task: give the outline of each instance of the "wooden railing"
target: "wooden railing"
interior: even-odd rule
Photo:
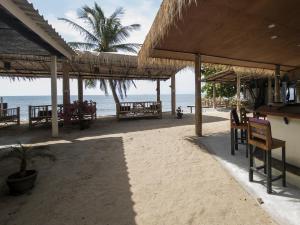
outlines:
[[[57,107],[58,118],[58,122],[63,123],[64,121],[66,122],[79,121],[80,119],[87,120],[92,120],[96,119],[97,116],[96,111],[97,111],[96,104],[95,102],[89,102],[85,101],[84,103],[80,104],[77,102],[70,104],[65,107],[61,104],[60,103]],[[52,115],[52,106],[50,105],[42,105],[38,106],[29,106],[29,126],[32,127],[39,124],[47,124],[51,123]]]
[[[218,108],[228,108],[229,106],[229,100],[217,98],[215,101],[215,107]],[[205,108],[213,108],[214,102],[212,98],[205,98],[203,99],[202,100],[202,107]]]
[[[147,117],[160,118],[162,117],[162,105],[160,101],[159,102],[153,101],[148,101],[144,102],[120,102],[122,103],[116,105],[117,111],[117,117],[118,119],[131,118],[143,118]]]
[[[20,108],[18,107],[16,108],[11,108],[0,110],[0,123],[6,123],[4,124],[11,123],[15,123],[19,125],[20,125]]]
[[[29,118],[29,127],[32,127],[38,124],[47,124],[51,122],[52,116],[52,107],[51,105],[47,105],[31,106],[30,104],[29,109],[29,114],[28,112]],[[59,121],[61,120],[61,116],[60,116],[63,112],[63,104],[62,106],[61,104],[57,106],[58,117]]]

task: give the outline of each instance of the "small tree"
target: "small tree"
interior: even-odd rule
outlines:
[[[236,87],[234,84],[226,83],[216,83],[216,97],[224,97],[228,98],[232,97],[236,95]],[[203,78],[207,78],[212,75],[221,71],[216,68],[207,66],[204,66],[202,69]],[[208,98],[212,98],[213,96],[213,83],[209,82],[206,82],[202,88],[202,93],[205,93]]]

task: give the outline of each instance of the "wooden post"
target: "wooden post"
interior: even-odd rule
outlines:
[[[201,90],[201,55],[196,55],[195,58],[195,125],[196,135],[200,137],[202,136],[202,109]]]
[[[275,81],[274,94],[275,102],[280,102],[280,85],[279,81],[280,75],[280,65],[276,65],[275,74]]]
[[[50,65],[51,71],[51,90],[52,108],[52,136],[54,137],[58,137],[58,123],[57,104],[57,58],[56,56],[52,56],[51,59],[51,67]]]
[[[171,75],[171,101],[172,115],[175,115],[176,113],[176,78],[174,74],[172,77]]]
[[[70,93],[69,76],[69,68],[70,68],[68,64],[67,63],[63,63],[63,69],[62,67],[63,75],[63,104],[64,106],[70,104]]]
[[[272,88],[272,78],[270,75],[268,78],[268,104],[269,104],[273,103],[273,99]]]
[[[1,97],[0,100],[0,118],[2,116],[4,107],[3,106],[3,97]]]
[[[240,74],[237,74],[237,111],[239,114],[241,107],[240,93],[241,91],[241,81]]]
[[[296,86],[296,103],[300,103],[300,81],[297,81]]]
[[[216,109],[216,84],[217,83],[213,82],[213,108]]]
[[[160,81],[161,80],[157,79],[157,89],[156,87],[157,95],[157,102],[160,102],[161,101],[160,96]]]
[[[20,125],[20,107],[17,107],[17,125]]]
[[[69,76],[69,72],[70,66],[65,61],[62,65],[63,79],[63,101],[64,119],[64,126],[68,125],[70,122],[71,118],[69,118],[68,111],[67,109],[69,104],[70,104],[70,93]]]
[[[32,106],[30,105],[29,104],[28,109],[29,123],[29,128],[33,127],[32,126],[32,115],[31,117]]]
[[[83,103],[83,81],[81,76],[79,74],[78,79],[78,100],[80,104]]]

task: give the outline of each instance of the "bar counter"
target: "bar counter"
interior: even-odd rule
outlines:
[[[299,174],[300,168],[300,104],[295,104],[291,105],[284,105],[286,106],[281,105],[263,106],[259,107],[256,111],[262,114],[266,115],[271,124],[272,134],[273,138],[276,138],[281,140],[286,141],[286,162],[296,168],[296,172],[299,175],[295,175],[288,173],[287,181],[296,185],[300,187],[300,178]],[[281,155],[279,150],[274,151],[274,158],[281,160],[280,159]]]

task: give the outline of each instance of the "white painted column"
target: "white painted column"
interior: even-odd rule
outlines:
[[[240,93],[241,91],[241,79],[239,74],[237,74],[237,110],[239,114],[241,107]]]
[[[52,109],[52,137],[58,137],[58,123],[57,104],[57,57],[55,56],[51,56],[51,63],[50,67],[51,71],[51,91]]]

